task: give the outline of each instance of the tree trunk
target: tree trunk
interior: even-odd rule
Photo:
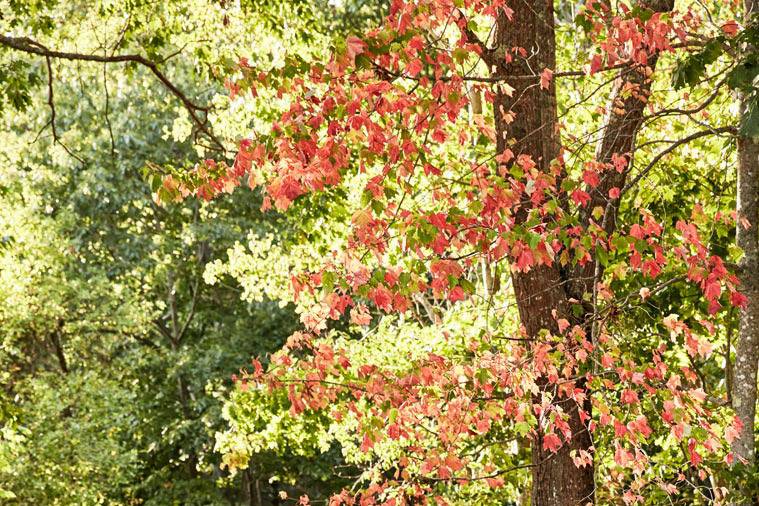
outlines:
[[[747,298],[747,304],[740,312],[731,397],[734,410],[736,414],[744,424],[744,428],[732,446],[736,461],[745,460],[751,468],[755,465],[755,435],[754,430],[757,396],[757,367],[759,360],[759,243],[757,230],[759,226],[759,143],[747,138],[739,138],[738,143],[739,159],[737,197],[737,212],[739,219],[737,226],[736,239],[737,245],[743,250],[744,255],[739,264],[741,291]],[[751,499],[744,495],[747,505]],[[747,221],[748,228],[744,227],[743,220]]]
[[[242,474],[242,484],[244,497],[244,501],[250,506],[261,506],[260,502],[256,503],[257,496],[256,495],[252,475],[249,468],[246,468]]]
[[[520,79],[508,83],[515,87],[511,97],[498,88],[494,105],[498,153],[510,148],[516,156],[529,155],[541,170],[548,171],[551,162],[559,156],[560,140],[557,130],[556,92],[553,81],[543,90],[535,80]],[[555,399],[554,403],[565,411],[573,438],[556,453],[544,450],[540,433],[532,442],[532,504],[536,506],[567,506],[594,502],[594,469],[592,465],[578,468],[571,459],[571,452],[579,450],[591,451],[592,442],[589,431],[580,416],[581,410],[591,414],[590,396],[582,407],[570,399]],[[565,272],[557,266],[540,266],[529,271],[511,273],[521,321],[528,335],[534,338],[544,329],[557,333],[556,317],[564,317],[591,330],[594,307],[588,306],[584,318],[571,318],[569,299],[584,300],[583,295],[592,293],[601,271],[591,262],[571,272]],[[497,20],[494,50],[487,55],[495,76],[508,80],[509,75],[533,75],[556,67],[553,2],[549,0],[518,0],[509,4],[514,11],[512,22],[502,14]],[[612,106],[608,116],[597,152],[598,162],[610,163],[614,154],[632,157],[636,135],[643,121],[643,113],[650,91],[649,69],[634,68],[621,71],[612,95]],[[609,233],[615,229],[618,201],[608,201],[608,189],[623,186],[627,171],[620,174],[612,169],[597,190],[589,191],[592,200],[582,221],[587,225],[593,208],[598,205],[606,208],[604,227]],[[661,12],[673,9],[674,0],[651,0],[643,3],[650,9]],[[526,58],[511,53],[513,60],[509,63],[505,57],[511,48],[525,48]],[[521,209],[517,215],[517,223],[525,223],[529,209]],[[649,59],[648,68],[655,67],[657,58],[655,54]],[[510,124],[505,116],[511,113],[515,120]],[[629,93],[631,84],[636,91]],[[585,387],[578,381],[577,388]]]
[[[556,95],[553,81],[546,90],[541,88],[537,79],[515,79],[513,93],[508,94],[498,87],[494,104],[498,153],[510,148],[516,156],[528,154],[542,171],[549,171],[550,163],[559,156],[560,140],[556,130],[557,122]],[[508,81],[508,75],[526,75],[539,74],[545,69],[556,69],[553,0],[518,0],[508,5],[514,10],[511,22],[503,13],[497,18],[495,46],[489,57],[495,76]],[[574,401],[563,400],[559,402],[569,416],[569,422],[573,435],[572,439],[556,453],[544,450],[541,435],[534,438],[532,446],[533,481],[531,503],[536,506],[564,506],[593,502],[594,487],[593,466],[577,468],[570,455],[571,450],[588,449],[591,445],[590,436],[579,415],[579,408]],[[537,267],[525,272],[513,272],[512,278],[521,321],[530,337],[536,338],[543,329],[557,332],[554,310],[564,317],[569,313],[568,294],[559,268],[555,265]],[[528,208],[517,212],[517,221],[523,223],[527,220]],[[512,52],[512,48],[523,48],[527,56]],[[512,113],[515,119],[511,124],[507,118]]]
[[[736,414],[745,425],[732,447],[737,463],[744,459],[751,470],[756,465],[754,425],[756,413],[757,391],[757,369],[759,361],[759,142],[755,139],[744,137],[738,137],[738,172],[737,176],[736,207],[738,222],[736,226],[736,243],[743,251],[744,255],[739,264],[739,276],[741,283],[741,291],[747,298],[746,306],[740,311],[731,396],[732,404]],[[753,504],[757,499],[756,490],[739,490],[734,504]],[[747,20],[759,10],[759,3],[754,0],[746,0],[744,4]],[[748,97],[741,96],[741,112],[745,115],[748,105]],[[745,51],[753,51],[757,48],[749,47]]]
[[[605,209],[603,221],[604,229],[609,233],[615,230],[619,202],[609,199],[609,190],[616,187],[620,189],[624,187],[632,160],[636,137],[644,118],[643,113],[651,92],[651,73],[656,67],[659,54],[649,55],[646,67],[632,66],[621,70],[616,79],[609,103],[602,137],[596,147],[596,161],[605,164],[612,164],[614,155],[626,157],[628,164],[627,169],[620,172],[612,168],[606,171],[596,188],[587,187],[586,191],[591,195],[591,201],[582,214],[583,224],[587,226],[594,208],[599,206]],[[674,8],[674,0],[640,0],[640,6],[656,12],[668,12]]]
[[[644,111],[651,93],[652,75],[658,61],[658,54],[649,55],[646,66],[635,66],[624,68],[618,73],[607,109],[607,113],[602,136],[597,145],[595,156],[597,162],[609,165],[613,163],[615,156],[627,159],[627,167],[620,172],[614,168],[608,168],[595,188],[589,186],[585,189],[592,199],[581,214],[581,222],[586,228],[591,224],[593,211],[599,207],[603,210],[602,217],[595,222],[610,236],[616,229],[620,199],[610,199],[609,194],[611,189],[624,187],[633,164],[636,138],[644,119]],[[576,266],[568,280],[570,293],[576,300],[584,300],[585,294],[595,294],[595,284],[600,282],[605,270],[596,258],[594,262]],[[641,0],[640,6],[658,12],[668,12],[674,8],[674,0]],[[595,314],[595,295],[585,317],[586,329],[594,340],[596,331],[593,325]]]
[[[69,374],[69,369],[68,364],[65,356],[65,352],[61,340],[61,336],[64,323],[63,320],[59,320],[55,330],[49,335],[57,358],[60,369],[63,374]]]
[[[755,465],[755,435],[753,430],[756,412],[757,392],[757,367],[759,360],[759,171],[759,143],[750,138],[738,138],[738,144],[737,223],[736,234],[736,242],[744,254],[739,265],[739,275],[742,293],[747,297],[747,303],[740,313],[731,398],[735,412],[744,425],[744,429],[733,443],[732,449],[737,460],[746,460],[749,466]]]

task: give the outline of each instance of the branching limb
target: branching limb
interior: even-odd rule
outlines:
[[[191,119],[198,129],[208,137],[214,145],[214,149],[222,152],[226,151],[222,143],[207,126],[208,120],[207,115],[211,107],[199,105],[191,100],[161,71],[156,63],[140,55],[131,54],[119,55],[101,55],[76,53],[51,50],[38,42],[27,37],[13,37],[0,34],[0,45],[29,54],[39,55],[45,57],[50,69],[50,59],[60,59],[74,61],[86,61],[104,63],[136,63],[149,69],[158,80],[179,100],[188,112]],[[205,117],[201,118],[202,113]]]
[[[83,159],[74,153],[60,140],[56,126],[56,113],[54,97],[53,82],[53,72],[50,57],[45,56],[48,78],[48,97],[47,102],[51,112],[51,117],[49,123],[50,124],[53,136],[53,142],[58,144],[73,158],[83,164],[85,163]]]
[[[110,103],[109,105],[110,99],[109,94],[108,81],[106,69],[107,65],[105,63],[103,66],[103,85],[105,96],[105,108],[104,113],[106,125],[109,133],[110,143],[110,147],[111,161],[115,164],[116,157],[115,150],[115,140],[111,123],[109,115]]]
[[[195,281],[193,286],[191,290],[192,292],[192,296],[190,308],[187,316],[176,337],[176,342],[181,342],[187,330],[195,315],[197,302],[200,292],[201,287],[200,282],[200,276],[198,276]]]
[[[726,127],[715,128],[696,132],[675,142],[667,148],[658,154],[633,178],[625,185],[621,192],[624,193],[633,187],[654,168],[657,163],[663,158],[674,151],[681,146],[699,138],[711,135],[717,135],[726,133],[733,134],[737,133],[735,126],[724,126]]]

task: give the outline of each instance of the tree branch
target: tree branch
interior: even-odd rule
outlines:
[[[157,318],[152,321],[153,324],[160,334],[166,338],[170,342],[174,341],[171,333],[168,329],[165,324],[161,319]]]
[[[129,54],[121,55],[103,55],[75,53],[52,50],[34,40],[27,37],[12,37],[0,34],[0,44],[9,48],[26,53],[45,57],[50,68],[49,60],[53,58],[74,61],[85,61],[105,63],[136,63],[149,69],[160,82],[179,100],[188,112],[192,120],[200,131],[210,138],[218,151],[225,152],[223,144],[210,130],[207,125],[208,120],[207,115],[211,107],[198,105],[188,98],[158,67],[156,63],[140,55]],[[207,116],[201,119],[198,113],[203,113]]]
[[[56,356],[62,373],[67,374],[69,373],[69,369],[65,354],[61,340],[61,335],[63,330],[64,322],[61,318],[57,324],[55,330],[50,335],[50,339],[53,345]]]
[[[200,276],[198,276],[195,281],[194,285],[192,289],[192,296],[190,308],[189,312],[176,338],[177,342],[181,342],[187,330],[195,315],[197,302],[200,290]]]
[[[634,186],[664,157],[672,152],[682,145],[686,144],[696,139],[710,135],[717,135],[723,133],[727,133],[736,134],[736,128],[731,126],[722,127],[700,131],[690,135],[675,142],[670,146],[655,156],[646,167],[641,170],[633,179],[629,181],[621,191],[622,194]]]
[[[51,117],[48,124],[51,126],[53,137],[53,142],[58,144],[72,157],[83,164],[85,163],[83,159],[71,151],[60,139],[57,132],[56,123],[56,112],[54,99],[53,80],[53,72],[50,57],[45,56],[48,78],[48,97],[47,102],[51,112]]]

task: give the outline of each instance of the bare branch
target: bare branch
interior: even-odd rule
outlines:
[[[114,164],[116,159],[115,150],[115,140],[111,123],[109,115],[109,101],[110,101],[108,85],[108,81],[106,69],[107,64],[103,64],[103,85],[105,96],[105,107],[104,114],[107,128],[109,133],[110,143],[110,148],[111,160]]]
[[[83,164],[85,163],[83,159],[71,151],[60,139],[57,132],[56,123],[56,112],[54,99],[53,82],[53,72],[50,57],[45,56],[48,76],[48,97],[47,102],[51,111],[51,117],[49,123],[51,127],[53,136],[53,142],[58,144],[71,156]]]
[[[683,138],[679,140],[655,156],[646,167],[641,170],[635,177],[626,184],[620,193],[624,193],[634,186],[663,158],[674,151],[679,147],[692,141],[699,138],[711,135],[717,135],[725,133],[736,134],[738,130],[733,126],[727,126],[716,128],[700,131]]]
[[[58,51],[49,49],[35,40],[25,37],[12,37],[0,34],[0,45],[23,52],[45,57],[48,61],[48,67],[51,58],[75,61],[86,61],[104,63],[136,63],[149,69],[160,82],[179,100],[188,112],[193,122],[199,130],[211,139],[217,150],[222,152],[226,151],[222,143],[210,130],[207,125],[208,121],[207,114],[210,110],[210,106],[201,106],[189,99],[158,67],[156,63],[140,55],[131,54],[106,56],[108,55],[84,54]],[[202,119],[198,113],[203,113],[207,116]]]
[[[192,292],[192,296],[190,308],[189,312],[176,338],[177,342],[181,342],[187,330],[195,315],[197,302],[201,287],[200,284],[200,276],[197,276],[193,286],[191,290]]]

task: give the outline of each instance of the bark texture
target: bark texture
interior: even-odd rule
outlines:
[[[737,212],[740,218],[749,221],[750,227],[746,228],[739,222],[737,226],[736,243],[745,253],[739,264],[739,274],[742,292],[748,299],[746,306],[740,311],[738,340],[736,350],[731,399],[735,412],[744,424],[744,429],[732,445],[736,458],[744,459],[751,464],[755,464],[755,435],[753,429],[756,413],[757,391],[757,365],[759,361],[759,236],[758,232],[759,226],[759,142],[742,137],[738,142],[739,158],[737,198]]]
[[[550,163],[559,156],[560,140],[556,130],[557,122],[556,95],[553,81],[547,90],[540,87],[537,79],[511,83],[515,90],[510,94],[498,89],[495,102],[495,120],[498,153],[510,148],[517,155],[529,155],[542,170],[548,171]],[[514,12],[511,22],[503,14],[498,18],[495,36],[495,49],[490,53],[495,77],[538,74],[545,69],[556,69],[555,56],[554,14],[552,0],[519,0],[509,3]],[[573,450],[587,449],[592,445],[589,433],[579,416],[579,408],[574,401],[561,400],[562,407],[568,415],[573,438],[556,453],[544,450],[542,437],[534,438],[532,445],[532,505],[540,506],[578,505],[593,501],[594,483],[592,466],[576,467],[570,455]],[[568,293],[560,269],[555,265],[534,268],[526,272],[514,272],[512,278],[521,321],[530,337],[537,337],[542,329],[557,331],[553,310],[563,316],[568,314]],[[525,222],[530,209],[524,208],[518,212],[517,222]],[[523,48],[527,55],[512,52],[512,48]]]
[[[739,137],[738,146],[737,202],[736,207],[738,218],[736,233],[736,243],[743,251],[744,255],[739,264],[739,275],[742,293],[747,297],[747,304],[740,312],[731,397],[734,411],[744,424],[744,429],[733,443],[732,449],[737,461],[745,460],[751,468],[756,465],[755,439],[754,426],[756,414],[757,392],[757,369],[759,361],[759,142],[755,139]],[[759,498],[757,490],[741,490],[736,500],[736,504],[754,504]],[[744,3],[747,21],[759,11],[759,2],[748,0]],[[740,97],[742,113],[746,111],[748,104],[747,97]],[[749,47],[746,51],[753,51],[757,48]]]
[[[510,148],[515,155],[529,155],[542,171],[549,171],[550,163],[559,156],[560,140],[557,130],[556,92],[553,81],[545,90],[535,81],[523,79],[511,84],[514,88],[511,94],[497,89],[495,105],[495,120],[498,153]],[[526,272],[513,272],[512,279],[521,321],[529,337],[536,338],[543,329],[557,333],[556,317],[564,317],[587,328],[589,337],[594,312],[592,305],[588,305],[586,314],[578,319],[570,316],[570,299],[583,300],[583,294],[592,293],[599,271],[595,261],[584,266],[567,272],[557,265],[536,267]],[[561,407],[568,416],[573,438],[556,453],[544,450],[541,436],[534,439],[532,447],[533,481],[531,497],[533,506],[569,506],[594,502],[594,469],[592,465],[578,468],[570,455],[577,450],[591,451],[592,441],[588,428],[580,416],[580,410],[591,413],[589,399],[581,406],[569,399],[555,399],[554,403]],[[513,20],[509,21],[503,14],[497,21],[494,49],[487,53],[495,76],[507,79],[509,75],[535,75],[546,69],[556,69],[553,2],[549,0],[517,0],[509,4],[513,11]],[[597,153],[598,162],[610,163],[614,154],[632,157],[636,135],[643,121],[643,113],[650,91],[651,82],[649,77],[657,59],[653,55],[645,68],[632,68],[621,71],[612,94],[612,102]],[[592,202],[583,220],[587,226],[593,207],[602,206],[607,211],[603,226],[609,233],[615,228],[618,202],[608,201],[608,189],[623,186],[627,172],[610,171],[596,190],[590,191]],[[656,11],[667,11],[673,8],[674,0],[651,0],[644,5]],[[518,210],[517,223],[524,223],[528,219],[529,207]],[[511,53],[512,48],[523,48],[527,54]],[[576,387],[584,389],[585,385],[578,381]],[[544,384],[547,391],[552,385]]]

